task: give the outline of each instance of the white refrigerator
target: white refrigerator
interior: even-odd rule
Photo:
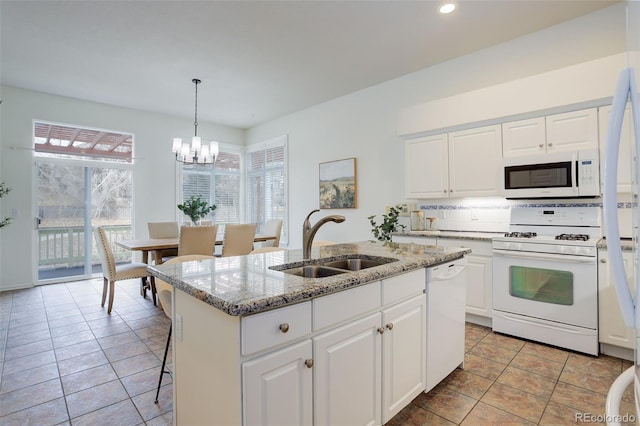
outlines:
[[[639,202],[640,161],[637,161],[640,153],[640,106],[637,82],[640,81],[640,0],[626,1],[627,69],[621,70],[613,100],[607,135],[607,141],[604,164],[605,170],[605,178],[603,194],[603,207],[606,231],[606,240],[612,274],[622,315],[627,326],[635,329],[636,341],[634,357],[635,363],[617,379],[611,387],[607,398],[606,413],[607,424],[616,425],[629,422],[639,424],[638,418],[628,418],[620,414],[620,404],[623,392],[632,382],[635,390],[636,413],[640,414],[640,251],[638,246],[639,240],[640,210]],[[623,263],[618,218],[617,181],[619,161],[632,161],[633,185],[633,194],[632,201],[633,209],[632,230],[622,230],[626,234],[630,233],[633,237],[634,283],[628,283]],[[620,147],[620,132],[630,132],[631,147]],[[623,119],[626,108],[629,114],[624,128]]]

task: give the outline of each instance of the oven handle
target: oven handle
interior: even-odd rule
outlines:
[[[596,263],[596,257],[576,256],[572,255],[554,254],[545,253],[525,252],[516,252],[508,250],[493,249],[493,253],[494,255],[512,258],[541,260],[551,260],[557,262],[584,263]]]

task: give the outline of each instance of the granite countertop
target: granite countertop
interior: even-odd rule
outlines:
[[[318,247],[312,250],[312,259],[338,260],[353,254],[398,259],[393,262],[367,269],[321,278],[305,278],[270,269],[269,267],[293,263],[292,267],[302,266],[314,262],[302,260],[302,250],[279,251],[245,256],[238,256],[147,267],[151,274],[202,301],[232,316],[249,315],[326,295],[391,276],[456,259],[472,251],[464,248],[452,248],[395,243],[384,244],[376,241],[359,242]]]
[[[463,231],[449,231],[441,230],[439,231],[406,231],[396,232],[392,235],[415,237],[437,238],[470,240],[483,241],[491,241],[493,237],[504,236],[504,232],[485,232]]]

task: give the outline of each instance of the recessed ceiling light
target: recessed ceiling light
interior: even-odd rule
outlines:
[[[454,11],[456,7],[456,5],[452,3],[446,3],[441,6],[439,10],[441,14],[446,14],[450,13]]]

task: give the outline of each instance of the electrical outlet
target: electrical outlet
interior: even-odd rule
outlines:
[[[175,335],[179,342],[183,340],[183,318],[181,314],[177,313],[176,312],[175,319]]]

